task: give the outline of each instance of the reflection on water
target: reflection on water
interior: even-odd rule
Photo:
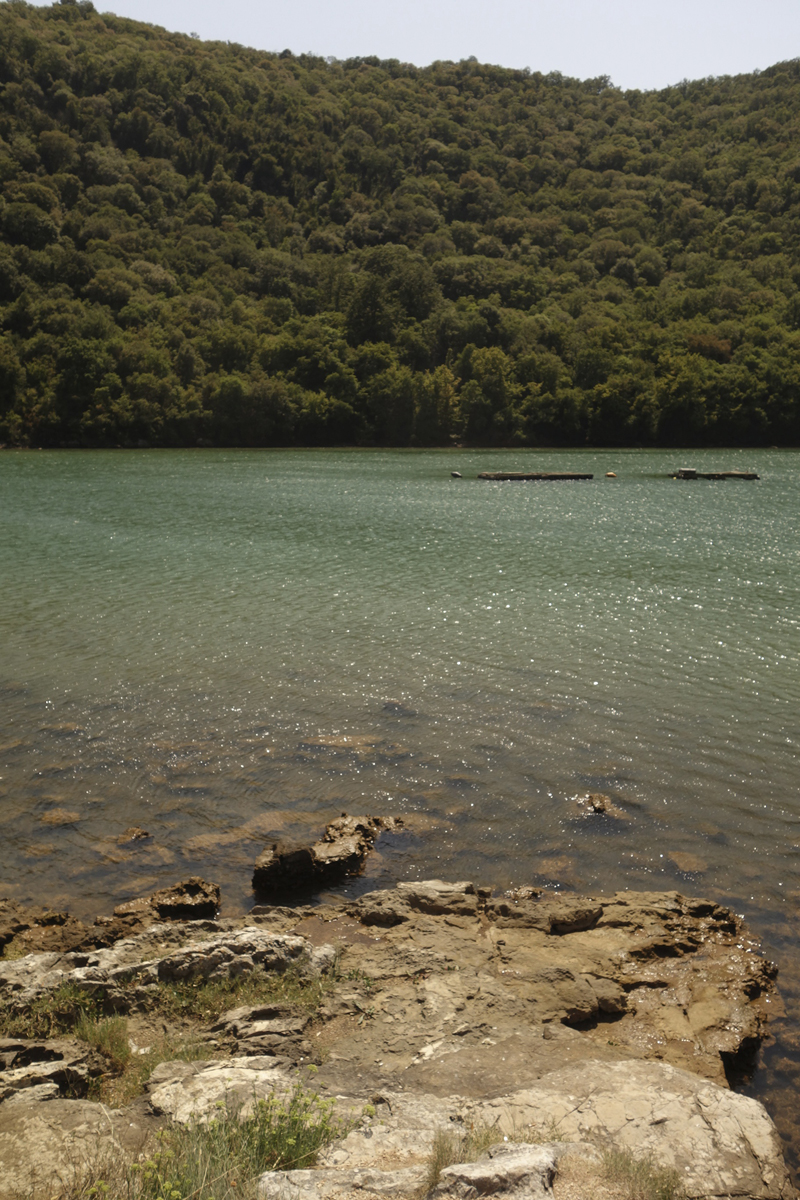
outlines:
[[[5,453],[0,458],[0,788],[4,817],[2,889],[21,900],[66,904],[83,916],[194,871],[220,882],[229,911],[248,906],[251,862],[269,838],[313,832],[345,808],[411,817],[411,834],[382,846],[359,889],[413,876],[471,877],[502,887],[529,881],[580,889],[671,888],[710,894],[745,912],[781,966],[783,995],[791,1016],[753,1084],[788,1131],[795,1118],[799,968],[795,932],[800,894],[800,805],[797,788],[800,551],[797,455],[790,452],[150,452]],[[593,483],[500,484],[475,481],[476,472],[493,468],[594,470]],[[673,482],[667,471],[688,463],[702,470],[755,468],[759,482]],[[576,798],[599,790],[612,798],[616,816],[587,815]],[[136,824],[153,836],[133,841],[121,835]]]

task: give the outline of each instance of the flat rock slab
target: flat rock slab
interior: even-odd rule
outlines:
[[[438,1130],[460,1136],[473,1127],[496,1128],[498,1141],[544,1143],[555,1132],[560,1142],[590,1144],[598,1150],[628,1150],[638,1157],[650,1156],[661,1166],[678,1170],[686,1197],[747,1197],[751,1200],[789,1200],[794,1196],[777,1131],[761,1103],[663,1063],[635,1061],[613,1063],[590,1061],[543,1076],[534,1087],[482,1101],[459,1096],[440,1097],[412,1092],[379,1091],[351,1092],[337,1096],[338,1115],[359,1121],[358,1127],[322,1154],[317,1172],[277,1173],[302,1192],[316,1187],[319,1195],[343,1189],[355,1180],[354,1172],[373,1172],[368,1189],[382,1194],[381,1171],[393,1176],[383,1181],[389,1195],[401,1172],[422,1167]],[[296,1078],[275,1060],[238,1058],[224,1063],[164,1064],[150,1083],[150,1099],[154,1110],[181,1122],[211,1116],[221,1103],[249,1103],[273,1090],[287,1090]],[[500,1190],[507,1195],[545,1194],[552,1183],[553,1165],[535,1146],[524,1146],[523,1159],[507,1158],[508,1179]],[[454,1169],[447,1194],[467,1200],[494,1189],[486,1181],[498,1170],[485,1164],[473,1169],[471,1185],[462,1168]],[[278,1182],[262,1179],[262,1195],[271,1197]],[[375,1116],[361,1117],[367,1102]]]
[[[320,1012],[327,1026],[310,1034],[310,1041],[327,1053],[320,1077],[340,1091],[352,1075],[396,1080],[423,1090],[489,1095],[531,1082],[554,1067],[583,1058],[660,1058],[724,1084],[743,1047],[755,1047],[763,1037],[775,972],[737,917],[723,906],[670,893],[623,893],[613,896],[580,897],[525,890],[498,898],[470,883],[428,880],[371,893],[345,905],[346,914],[373,937],[346,942],[340,960],[341,984]],[[340,907],[320,906],[313,920],[318,923],[340,914]],[[302,935],[303,919],[292,927]]]
[[[638,1158],[649,1154],[662,1166],[678,1170],[686,1197],[748,1197],[754,1200],[787,1200],[795,1195],[783,1157],[779,1135],[765,1109],[757,1101],[722,1088],[663,1063],[634,1061],[614,1064],[590,1062],[542,1077],[534,1088],[469,1107],[467,1112],[512,1136],[515,1130],[542,1126],[556,1129],[563,1140],[587,1141],[604,1148],[632,1151]]]
[[[144,1140],[144,1129],[131,1115],[108,1109],[102,1105],[82,1100],[51,1099],[32,1103],[7,1102],[0,1105],[0,1200],[16,1200],[33,1192],[47,1196],[58,1195],[60,1190],[53,1182],[68,1183],[75,1169],[88,1162],[99,1162],[105,1157],[136,1153]]]
[[[257,1192],[259,1200],[343,1200],[354,1195],[396,1197],[407,1200],[417,1193],[424,1179],[424,1167],[411,1167],[392,1171],[369,1168],[349,1170],[304,1170],[266,1173],[259,1181]]]
[[[207,1119],[217,1111],[220,1104],[247,1110],[258,1100],[275,1093],[287,1093],[297,1081],[288,1060],[277,1056],[238,1056],[233,1058],[187,1063],[163,1063],[154,1070],[147,1085],[147,1093],[152,1111],[159,1116],[166,1116],[178,1123]]]

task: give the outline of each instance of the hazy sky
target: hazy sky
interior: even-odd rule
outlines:
[[[324,56],[376,55],[425,65],[437,59],[460,59],[474,55],[481,61],[545,71],[554,70],[580,78],[608,75],[618,87],[658,88],[684,79],[747,72],[800,56],[800,0],[538,0],[231,0],[95,0],[96,7],[211,39],[227,40],[267,50],[309,51]]]

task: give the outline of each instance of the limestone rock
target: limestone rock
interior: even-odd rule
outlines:
[[[575,898],[557,896],[544,899],[524,899],[517,901],[502,899],[493,900],[487,906],[487,915],[501,928],[515,927],[538,929],[550,934],[565,934],[593,928],[601,918],[603,911],[602,904]]]
[[[794,1196],[774,1125],[760,1103],[662,1063],[630,1061],[612,1064],[592,1061],[544,1076],[533,1088],[480,1101],[385,1090],[371,1097],[377,1115],[322,1154],[315,1172],[267,1173],[260,1181],[260,1195],[269,1200],[284,1186],[287,1197],[335,1196],[349,1188],[391,1195],[401,1173],[421,1169],[436,1129],[447,1129],[456,1137],[479,1125],[497,1129],[498,1142],[477,1162],[447,1167],[433,1196],[472,1200],[479,1195],[550,1197],[554,1175],[564,1155],[577,1155],[598,1163],[603,1150],[629,1151],[636,1157],[650,1156],[660,1166],[676,1170],[688,1200],[710,1197],[747,1197],[751,1200],[789,1200]],[[541,1131],[557,1129],[559,1142],[514,1142],[520,1130]],[[339,1096],[339,1110],[357,1112],[363,1097]],[[213,1103],[213,1089],[205,1104]]]
[[[148,1097],[153,1112],[180,1123],[207,1119],[217,1111],[220,1104],[248,1111],[256,1101],[272,1094],[289,1091],[296,1081],[288,1060],[280,1057],[237,1056],[229,1059],[188,1063],[163,1063],[154,1070],[147,1085]]]
[[[514,1200],[550,1200],[558,1162],[558,1150],[556,1146],[538,1144],[534,1145],[522,1143],[495,1148],[495,1154],[477,1162],[454,1165],[443,1169],[438,1186],[429,1194],[432,1200],[444,1200],[451,1197],[455,1200],[473,1200],[477,1196],[496,1194]]]
[[[393,926],[411,920],[415,914],[463,916],[477,917],[482,896],[490,895],[490,889],[478,889],[470,882],[447,883],[440,880],[428,880],[417,883],[400,883],[393,889],[372,892],[348,906],[348,910],[366,925]]]
[[[265,970],[281,972],[293,965],[299,965],[310,949],[304,938],[273,934],[257,927],[246,927],[234,934],[224,934],[184,948],[162,959],[157,966],[158,978],[162,980],[177,980],[200,976],[210,980],[251,973],[258,965]]]
[[[197,925],[193,922],[182,926],[155,926],[110,948],[82,954],[40,954],[0,963],[0,998],[16,1009],[23,1009],[36,997],[67,982],[90,993],[101,993],[117,1008],[124,1009],[137,999],[136,987],[145,989],[161,980],[180,980],[199,976],[208,979],[231,978],[258,970],[282,972],[293,966],[315,975],[330,968],[335,958],[335,950],[329,945],[314,947],[302,937],[274,933],[259,926],[219,930],[216,923],[208,922],[205,940],[199,940]],[[173,937],[176,948],[170,951],[165,946]]]
[[[13,1103],[8,1101],[0,1106],[0,1200],[16,1200],[21,1195],[60,1195],[76,1171],[86,1162],[102,1163],[106,1157],[118,1158],[121,1153],[137,1151],[144,1133],[135,1118],[84,1100],[51,1099],[46,1103],[26,1103],[21,1098]]]
[[[350,1200],[353,1194],[395,1197],[405,1200],[416,1194],[424,1178],[424,1167],[411,1167],[395,1170],[384,1170],[365,1168],[350,1170],[303,1170],[270,1172],[263,1175],[259,1181],[257,1193],[259,1200],[339,1200]]]
[[[280,1054],[295,1058],[299,1057],[303,1046],[303,1035],[311,1020],[309,1014],[301,1013],[287,1005],[265,1005],[259,1006],[243,1006],[226,1012],[212,1027],[212,1032],[222,1034],[236,1041],[239,1054],[252,1055]]]
[[[101,1073],[106,1066],[102,1057],[88,1047],[69,1039],[35,1040],[6,1038],[0,1040],[0,1101],[4,1101],[19,1093],[29,1093],[36,1088],[38,1098],[47,1098],[59,1095],[85,1095],[91,1079]]]
[[[748,1196],[752,1200],[789,1200],[794,1194],[782,1153],[779,1136],[764,1107],[756,1101],[659,1062],[630,1061],[611,1064],[591,1061],[544,1076],[534,1087],[507,1096],[467,1106],[466,1114],[513,1135],[513,1130],[532,1126],[555,1127],[563,1140],[589,1141],[600,1147],[627,1150],[638,1156],[651,1155],[660,1165],[678,1170],[687,1198]]]
[[[332,1085],[341,1088],[345,1070],[407,1076],[414,1086],[446,1094],[457,1091],[479,1094],[508,1089],[583,1057],[616,1059],[658,1057],[722,1083],[764,1036],[775,971],[734,913],[712,902],[686,898],[677,893],[621,893],[615,896],[573,897],[525,888],[498,899],[471,884],[425,881],[367,894],[342,906],[349,917],[370,933],[370,938],[350,938],[340,966],[372,979],[370,993],[357,996],[366,1015],[355,1030],[348,1022],[340,992],[327,1003],[329,1057],[324,1070]],[[552,1037],[565,1024],[579,1027],[577,1040],[555,1046]]]
[[[319,889],[338,883],[348,876],[358,874],[363,867],[366,857],[380,833],[402,827],[402,820],[393,818],[353,817],[344,815],[328,824],[322,837],[312,844],[300,846],[278,843],[264,850],[256,860],[252,882],[255,892],[265,895],[286,894]]]

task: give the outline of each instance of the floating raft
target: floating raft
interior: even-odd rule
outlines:
[[[593,474],[589,473],[561,472],[535,472],[531,473],[517,472],[483,472],[478,475],[479,479],[494,481],[568,481],[589,480],[593,479]]]
[[[758,474],[754,472],[736,471],[701,473],[695,469],[689,468],[681,468],[671,476],[678,479],[698,479],[713,480],[738,479],[751,481],[760,479]]]

